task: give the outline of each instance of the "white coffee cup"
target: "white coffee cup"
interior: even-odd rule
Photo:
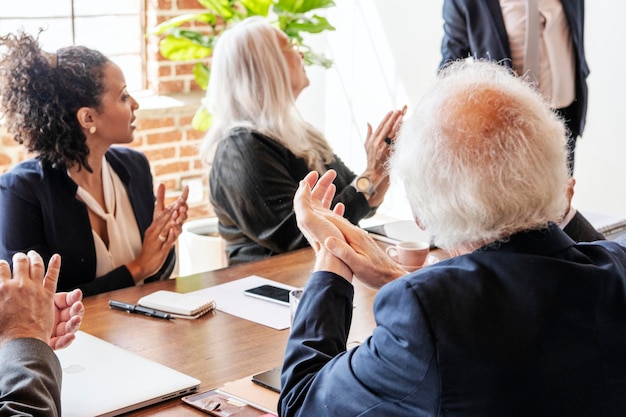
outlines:
[[[402,266],[414,269],[422,266],[425,262],[430,249],[429,243],[424,241],[402,241],[393,246],[387,247],[386,252],[391,258]]]
[[[297,288],[299,289],[294,289],[289,292],[290,319],[290,323],[293,323],[293,321],[298,306],[303,293],[303,289],[301,288]]]

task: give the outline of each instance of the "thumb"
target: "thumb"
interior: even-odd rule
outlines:
[[[329,237],[325,240],[324,244],[327,250],[334,256],[340,259],[350,266],[350,261],[353,257],[354,251],[350,245],[343,241],[335,237]]]

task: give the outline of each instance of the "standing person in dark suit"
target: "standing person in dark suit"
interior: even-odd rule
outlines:
[[[493,62],[460,61],[446,68],[402,126],[390,162],[391,172],[404,186],[417,223],[430,232],[436,244],[454,256],[407,274],[370,237],[341,217],[342,205],[330,210],[333,174],[310,173],[301,183],[293,202],[298,224],[316,252],[316,262],[297,308],[286,348],[278,412],[281,417],[304,416],[484,417],[625,416],[626,408],[626,248],[616,242],[575,243],[556,224],[567,208],[566,132],[563,124],[531,86]],[[354,276],[364,284],[379,289],[372,307],[376,324],[371,336],[354,349],[345,349],[353,312]]]
[[[577,138],[583,133],[587,111],[588,91],[586,79],[589,74],[584,48],[584,0],[444,0],[443,8],[444,34],[441,47],[441,68],[451,61],[469,57],[492,60],[512,69],[520,76],[527,76],[538,83],[538,88],[556,111],[564,120],[569,131],[568,146],[569,150],[568,161],[570,176],[574,169],[574,152]],[[538,62],[537,66],[528,65],[528,51],[526,47],[526,26],[531,19],[526,18],[526,5],[535,1],[538,8],[538,26],[541,31],[539,38]]]

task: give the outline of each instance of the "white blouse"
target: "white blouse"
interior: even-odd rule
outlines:
[[[116,268],[133,260],[140,254],[142,246],[141,234],[125,187],[118,176],[103,157],[102,170],[103,189],[106,208],[102,207],[86,190],[79,186],[76,194],[78,199],[86,204],[91,211],[106,222],[109,244],[108,248],[99,235],[92,229],[96,253],[96,277],[100,277],[108,273]]]

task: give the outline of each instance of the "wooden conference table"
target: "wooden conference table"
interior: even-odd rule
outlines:
[[[112,310],[107,306],[110,299],[134,303],[142,296],[160,289],[164,289],[184,293],[231,281],[251,275],[256,275],[298,287],[304,286],[312,269],[315,254],[308,248],[258,261],[180,278],[137,286],[88,297],[84,300],[85,316],[81,330],[133,352],[192,376],[202,381],[199,390],[204,391],[218,387],[225,383],[281,365],[289,330],[280,331],[224,313],[219,310],[194,320],[178,319],[166,320]],[[353,341],[367,336],[374,327],[371,304],[375,291],[362,286],[356,286],[355,303],[358,309],[355,313]],[[198,416],[207,415],[184,404],[177,398],[127,414],[135,416]]]
[[[112,310],[108,306],[108,301],[112,299],[135,304],[141,296],[162,289],[184,293],[231,281],[252,275],[256,275],[297,287],[304,286],[311,272],[314,260],[313,250],[307,248],[257,261],[199,274],[122,289],[85,298],[85,315],[81,330],[135,353],[194,377],[201,381],[199,392],[216,388],[226,383],[281,365],[289,330],[278,331],[219,311],[215,311],[195,320],[178,319],[166,320]],[[355,307],[352,326],[348,342],[361,342],[370,334],[375,325],[372,310],[372,304],[376,291],[366,287],[355,280]],[[207,415],[186,405],[179,399],[174,399],[126,414],[130,416],[205,416]]]

